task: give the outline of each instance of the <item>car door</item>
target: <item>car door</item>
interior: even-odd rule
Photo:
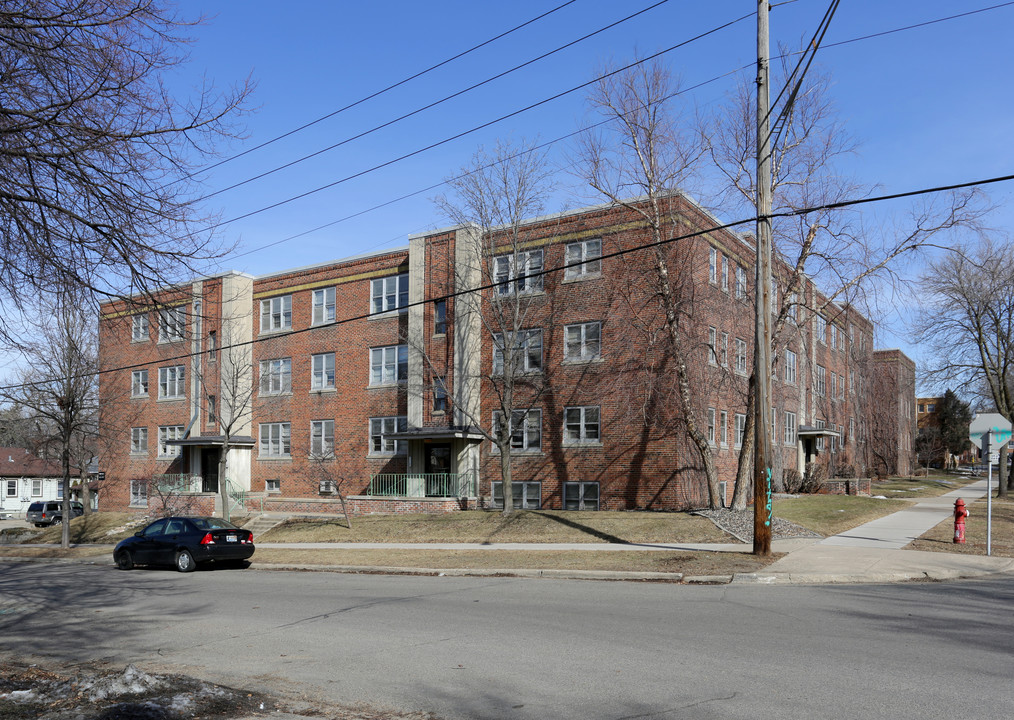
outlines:
[[[187,531],[187,522],[181,518],[171,518],[166,521],[163,533],[156,540],[157,550],[157,559],[153,561],[162,564],[171,564],[175,562],[175,552],[181,543],[185,544],[184,537]]]
[[[155,558],[158,543],[162,537],[166,522],[166,520],[160,520],[151,524],[141,531],[136,537],[136,541],[131,545],[130,550],[133,556],[133,559],[136,564],[153,564],[158,562]]]

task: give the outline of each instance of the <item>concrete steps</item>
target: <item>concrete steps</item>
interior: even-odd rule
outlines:
[[[266,515],[262,514],[255,517],[244,524],[244,528],[250,530],[255,538],[280,524],[286,520],[288,516],[276,515]]]

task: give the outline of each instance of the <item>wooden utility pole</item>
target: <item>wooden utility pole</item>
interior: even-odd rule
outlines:
[[[756,313],[754,368],[756,381],[754,465],[754,529],[753,554],[768,557],[771,553],[772,489],[771,466],[771,363],[770,355],[771,339],[771,227],[769,215],[772,209],[769,116],[769,55],[768,0],[758,0],[757,21],[757,82],[756,231],[756,283],[755,287]]]

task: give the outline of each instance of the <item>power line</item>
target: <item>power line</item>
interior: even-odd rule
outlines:
[[[800,216],[819,211],[868,204],[1012,181],[1014,173],[991,178],[856,199],[821,204],[795,210],[772,213],[768,216],[772,218]],[[721,230],[727,230],[742,225],[756,222],[757,216],[711,226],[677,236],[622,249],[600,255],[601,260],[611,259],[697,237]],[[261,343],[368,319],[381,313],[370,312],[346,317],[331,323],[287,331],[215,348],[216,353],[227,349],[249,347]],[[103,375],[127,370],[147,368],[154,364],[190,359],[207,354],[209,349],[172,356],[161,357],[156,360],[103,369],[93,373],[82,373],[70,377],[74,378]],[[408,304],[404,308],[424,306],[434,301],[451,299],[496,288],[512,282],[512,280],[489,283]],[[531,273],[527,277],[541,277],[585,264],[582,260]],[[0,391],[32,386],[67,379],[63,377],[0,386]]]
[[[495,81],[584,41],[639,16],[664,4],[670,0],[661,0],[652,5],[545,53],[465,88],[369,129],[303,156],[198,198],[195,202],[200,202],[245,185],[323,154],[400,122]]]

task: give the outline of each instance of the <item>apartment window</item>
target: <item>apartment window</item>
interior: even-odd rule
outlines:
[[[565,326],[565,360],[578,361],[588,361],[600,358],[601,354],[601,322],[590,322]]]
[[[179,306],[171,308],[164,308],[159,311],[159,342],[174,342],[184,340],[186,321],[186,306]]]
[[[720,442],[722,447],[728,447],[728,442],[727,432],[728,428],[728,411],[720,411],[719,416],[719,434]]]
[[[723,255],[722,257],[721,276],[721,289],[727,293],[729,289],[729,262],[728,257]]]
[[[518,331],[515,335],[515,344],[513,358],[515,372],[539,372],[542,368],[543,350],[542,329]],[[493,338],[493,375],[503,375],[506,361],[504,334],[496,334]]]
[[[291,358],[286,358],[260,361],[260,380],[259,389],[260,395],[270,396],[291,393]]]
[[[773,314],[777,316],[779,307],[778,300],[779,288],[776,279],[772,277],[770,285],[770,292],[769,296],[770,300],[770,307]]]
[[[713,247],[709,247],[709,282],[712,284],[717,284],[718,272],[718,256],[717,249]]]
[[[735,270],[736,276],[736,283],[735,290],[736,298],[740,300],[746,300],[747,296],[747,278],[745,268],[737,265]]]
[[[848,327],[848,336],[850,345],[854,343],[854,325],[850,323]]]
[[[334,287],[328,287],[315,290],[312,293],[312,309],[311,324],[316,325],[331,323],[335,321],[335,310],[336,304]]]
[[[446,382],[444,377],[433,377],[433,400],[432,413],[445,413],[448,409],[448,396],[446,386]]]
[[[566,262],[565,278],[570,279],[592,277],[600,275],[601,269],[601,239],[591,239],[567,244],[566,249]]]
[[[312,361],[311,390],[327,390],[335,388],[335,353],[313,354]]]
[[[261,301],[260,332],[274,332],[291,329],[292,325],[292,315],[291,296],[288,295],[267,299]]]
[[[183,439],[184,431],[184,426],[179,425],[173,426],[160,426],[158,429],[158,457],[175,457],[180,455],[180,445],[170,445],[166,442],[170,440],[178,440]]]
[[[395,345],[385,347],[371,348],[370,353],[371,368],[370,385],[374,386],[391,385],[407,379],[407,345]]]
[[[32,479],[31,494],[32,497],[41,497],[43,494],[43,483],[42,479]]]
[[[850,369],[849,374],[849,392],[854,394],[855,390],[855,371]]]
[[[532,510],[541,508],[541,482],[512,482],[513,507]],[[492,482],[493,508],[503,508],[503,501],[502,482]]]
[[[265,491],[268,493],[273,493],[275,494],[280,493],[280,479],[266,479],[265,482]]]
[[[132,397],[144,397],[148,396],[149,390],[149,381],[148,370],[134,370],[132,374],[131,393]]]
[[[185,367],[181,365],[179,366],[165,367],[159,369],[159,399],[179,399],[185,397]]]
[[[795,324],[798,320],[798,307],[799,297],[798,293],[791,293],[789,300],[788,313],[787,313],[790,320]]]
[[[334,420],[317,420],[311,422],[311,437],[310,448],[311,456],[316,457],[332,457],[334,453]]]
[[[543,250],[537,250],[494,257],[494,282],[497,283],[496,294],[503,295],[530,293],[542,291],[543,287]]]
[[[844,352],[845,346],[844,329],[839,329],[838,336],[838,344],[839,350]]]
[[[785,351],[785,380],[787,383],[794,384],[796,383],[797,370],[797,356],[794,351],[787,349]]]
[[[707,438],[708,442],[714,445],[716,441],[716,410],[713,408],[708,408],[707,413]]]
[[[928,403],[927,406],[927,413],[931,413],[935,412],[935,403]]]
[[[708,356],[708,361],[710,365],[718,365],[717,346],[717,329],[713,327],[709,327],[708,332],[708,345],[709,349]]]
[[[815,317],[815,332],[817,340],[822,344],[826,344],[826,319],[818,313]]]
[[[565,408],[564,439],[564,445],[600,444],[601,440],[600,433],[600,407],[573,407]]]
[[[512,412],[510,425],[511,447],[516,450],[527,451],[541,450],[541,410],[516,410]],[[498,434],[502,423],[502,413],[495,412],[493,418],[493,431],[494,435]]]
[[[217,399],[215,395],[208,395],[207,401],[208,415],[207,421],[209,424],[213,424],[217,423]]]
[[[404,454],[407,446],[405,442],[387,437],[396,432],[404,432],[407,428],[407,417],[403,416],[395,417],[370,418],[370,455],[391,455]]]
[[[209,362],[215,362],[217,359],[217,332],[213,330],[208,332],[208,354],[207,354]]]
[[[773,444],[777,441],[777,410],[773,405],[771,408],[770,424],[769,425],[770,439]]]
[[[735,427],[735,447],[741,447],[743,443],[745,433],[746,415],[737,413],[734,417]]]
[[[823,435],[817,437],[816,442],[816,447],[818,451],[823,451],[825,448],[825,440]],[[824,429],[826,426],[826,422],[823,420],[815,420],[815,427],[818,429]]]
[[[132,342],[141,342],[149,339],[149,322],[147,314],[140,314],[132,316],[132,321],[131,338]]]
[[[563,484],[564,510],[599,510],[600,487],[598,482],[567,482]]]
[[[826,371],[823,366],[817,365],[816,368],[816,384],[815,393],[820,397],[824,397],[826,394]]]
[[[434,335],[444,335],[447,331],[447,301],[444,299],[434,301]]]
[[[787,411],[784,414],[784,445],[794,446],[796,442],[796,413]]]
[[[291,425],[287,423],[260,423],[259,428],[259,457],[289,457],[291,450],[290,438],[291,434]]]
[[[849,441],[854,444],[855,430],[855,421],[854,417],[849,417]]]
[[[17,487],[18,481],[9,479],[6,482],[6,496],[10,498],[11,497],[17,497]]]
[[[135,479],[130,481],[130,505],[147,507],[148,485],[148,481],[143,479]]]
[[[719,361],[722,367],[728,367],[728,359],[729,333],[723,332],[721,336],[721,343],[719,351]]]
[[[833,401],[837,396],[837,375],[833,370],[830,374],[831,383],[830,381],[830,397]]]
[[[829,343],[832,349],[836,348],[837,346],[838,333],[836,325],[832,323],[829,327],[830,343]]]
[[[130,453],[134,455],[148,454],[148,428],[140,427],[131,428],[131,442]]]
[[[838,382],[839,383],[838,390],[838,395],[840,400],[845,400],[845,379],[844,375],[840,375]]]
[[[735,369],[737,373],[743,374],[747,374],[748,370],[747,363],[747,343],[744,339],[736,338],[736,348]]]
[[[372,313],[381,313],[393,311],[408,306],[408,273],[371,280]]]

